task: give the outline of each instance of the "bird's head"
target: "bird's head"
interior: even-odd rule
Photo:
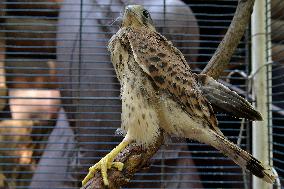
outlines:
[[[135,28],[146,27],[151,30],[156,31],[152,21],[150,13],[142,6],[140,5],[128,5],[125,9],[122,21],[122,27],[130,27]]]

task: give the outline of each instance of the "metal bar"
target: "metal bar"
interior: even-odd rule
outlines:
[[[272,95],[272,88],[269,86],[272,86],[272,79],[271,81],[272,75],[272,61],[273,63],[272,56],[272,51],[271,32],[271,2],[270,0],[266,0],[266,4],[265,8],[266,14],[266,54],[267,68],[267,98],[268,104],[267,102],[268,114],[268,121],[269,131],[268,135],[269,139],[269,152],[270,150],[269,156],[270,160],[268,164],[273,165],[273,160],[272,162],[273,154],[273,138],[271,134],[272,134]]]

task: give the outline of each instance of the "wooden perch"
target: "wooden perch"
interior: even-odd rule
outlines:
[[[163,143],[163,135],[161,134],[158,139],[154,145],[148,147],[148,149],[144,150],[139,146],[131,145],[129,146],[121,152],[115,160],[124,163],[124,168],[122,172],[121,172],[114,168],[108,170],[108,178],[110,182],[109,188],[114,188],[112,189],[119,188],[123,185],[126,185],[136,172],[137,172],[146,165],[147,165],[154,154],[158,151],[160,147]],[[100,171],[97,171],[93,179],[92,179],[81,189],[96,189],[105,188],[101,175]]]
[[[203,73],[209,75],[214,78],[218,78],[223,71],[226,67],[230,60],[240,40],[243,35],[247,25],[248,25],[253,8],[254,0],[240,0],[233,19],[231,24],[224,38],[218,47],[215,53],[208,64],[202,72]],[[123,150],[120,154],[115,160],[125,163],[124,169],[121,172],[115,169],[108,170],[108,176],[110,184],[109,188],[115,189],[120,187],[128,183],[129,179],[133,177],[134,173],[135,173],[145,165],[158,150],[163,143],[163,137],[162,133],[158,141],[151,147],[144,151],[140,148],[132,145]],[[105,188],[102,179],[100,171],[96,171],[95,175],[82,189],[92,189]]]
[[[253,10],[254,0],[240,0],[237,7],[235,14],[226,34],[212,57],[207,65],[202,72],[202,74],[206,74],[209,75],[215,79],[218,79],[221,74],[227,66],[231,58],[241,39],[250,20],[251,14]]]

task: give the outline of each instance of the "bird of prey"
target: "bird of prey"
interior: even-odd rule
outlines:
[[[111,60],[114,66],[116,73],[121,85],[121,93],[122,105],[121,126],[126,132],[126,136],[120,144],[96,164],[89,168],[89,173],[82,182],[83,186],[94,174],[96,170],[100,170],[102,175],[104,184],[108,186],[107,169],[115,167],[122,171],[124,165],[119,162],[114,162],[114,158],[126,147],[131,143],[135,143],[145,148],[154,143],[161,129],[172,135],[189,138],[212,146],[227,156],[240,166],[255,175],[269,183],[274,183],[275,177],[270,166],[264,165],[250,154],[241,149],[226,138],[218,127],[217,122],[212,106],[216,106],[225,111],[229,112],[235,116],[247,118],[253,120],[262,120],[261,116],[247,101],[231,90],[207,75],[197,74],[192,73],[189,66],[181,52],[170,42],[163,36],[156,31],[149,12],[140,5],[128,5],[125,10],[120,29],[110,40],[108,48],[111,54]]]

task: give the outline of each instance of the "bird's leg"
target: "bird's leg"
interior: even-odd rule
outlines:
[[[123,163],[119,162],[113,162],[116,156],[131,143],[131,140],[126,137],[125,137],[121,143],[117,146],[109,153],[104,157],[97,163],[91,167],[89,168],[89,172],[82,182],[82,186],[84,186],[94,175],[94,174],[97,170],[101,170],[102,177],[103,179],[104,185],[109,185],[109,183],[107,173],[107,169],[111,169],[109,168],[113,167],[117,168],[120,172],[123,168]]]

